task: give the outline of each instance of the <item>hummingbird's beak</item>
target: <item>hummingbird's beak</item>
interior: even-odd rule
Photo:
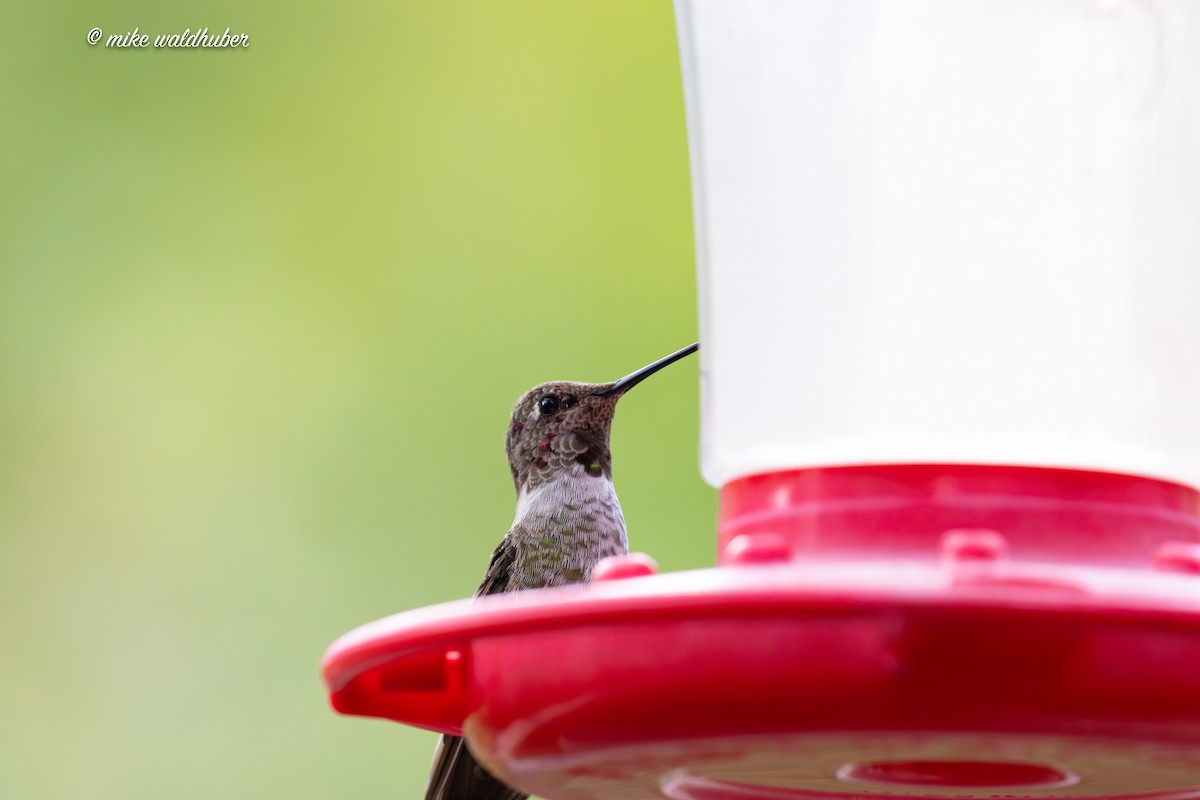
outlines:
[[[602,397],[622,394],[649,376],[663,368],[697,351],[700,344],[694,343],[622,378],[613,383],[610,387],[595,394]]]

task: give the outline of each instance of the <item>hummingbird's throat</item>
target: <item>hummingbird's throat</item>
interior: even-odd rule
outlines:
[[[518,497],[516,517],[510,532],[516,551],[510,588],[532,588],[587,581],[595,564],[604,557],[628,552],[624,521],[612,481],[589,477],[580,464],[563,470],[553,480],[532,488],[523,488]]]

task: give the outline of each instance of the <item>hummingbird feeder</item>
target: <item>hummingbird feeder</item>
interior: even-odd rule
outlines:
[[[402,613],[349,632],[328,650],[323,671],[335,709],[463,735],[486,767],[514,787],[551,800],[829,800],[837,798],[1200,798],[1200,3],[1189,0],[680,0],[676,3],[688,114],[701,296],[702,463],[705,477],[720,489],[716,568],[661,575],[639,554],[604,563],[590,585],[480,598]]]

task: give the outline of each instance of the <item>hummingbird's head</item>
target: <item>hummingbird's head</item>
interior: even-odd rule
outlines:
[[[559,381],[540,384],[522,395],[514,407],[506,441],[506,452],[517,490],[531,489],[548,482],[564,472],[572,471],[583,477],[611,480],[610,430],[617,402],[632,387],[651,374],[696,350],[699,345],[691,345],[617,381],[600,384]]]
[[[611,457],[609,442],[611,424],[620,393],[605,393],[613,384],[591,384],[561,381],[542,384],[525,393],[517,402],[514,408],[506,442],[509,464],[518,490],[535,487],[552,479],[562,471],[574,468],[586,476],[611,478]]]

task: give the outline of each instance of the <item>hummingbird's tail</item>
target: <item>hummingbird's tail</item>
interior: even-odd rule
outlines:
[[[526,800],[528,795],[509,787],[486,770],[474,757],[461,737],[443,735],[435,753],[429,781],[424,800]]]

